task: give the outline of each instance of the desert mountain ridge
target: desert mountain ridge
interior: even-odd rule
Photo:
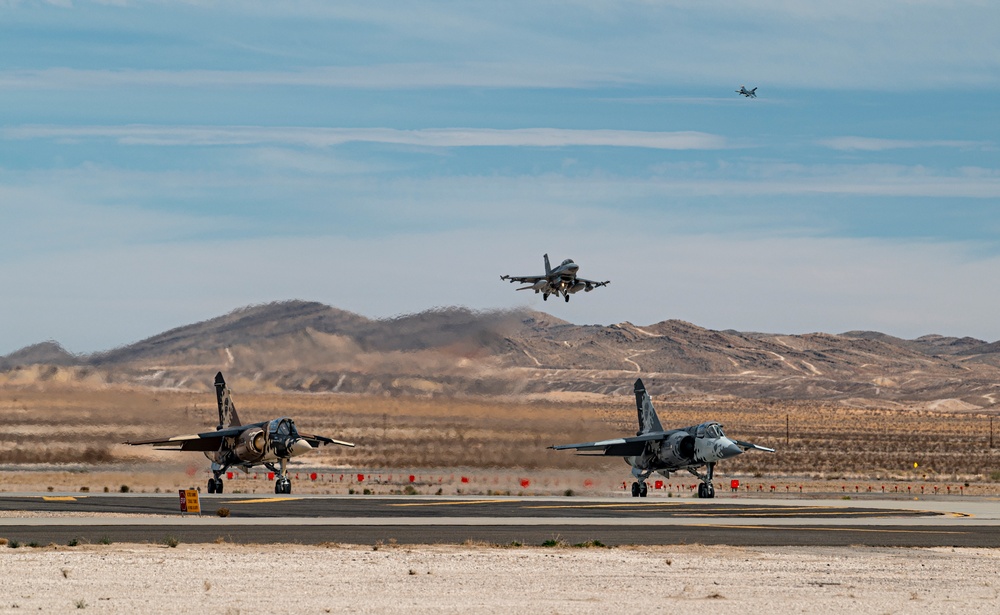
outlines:
[[[120,348],[86,355],[73,355],[51,340],[0,357],[0,382],[15,383],[56,377],[161,387],[208,389],[215,371],[221,370],[244,390],[447,395],[533,395],[557,392],[629,394],[635,377],[642,376],[653,394],[701,394],[780,399],[863,400],[879,403],[920,402],[970,410],[993,408],[1000,393],[1000,342],[930,335],[908,340],[873,331],[792,335],[707,329],[677,319],[641,326],[626,322],[609,325],[575,325],[545,313],[526,309],[487,311],[448,307],[386,319],[372,319],[320,303],[294,300],[240,308],[222,316],[176,328]]]

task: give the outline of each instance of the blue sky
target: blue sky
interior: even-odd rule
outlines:
[[[0,353],[51,338],[77,353],[105,349],[253,303],[296,298],[316,300],[376,318],[450,305],[488,309],[529,305],[576,323],[652,323],[678,317],[706,327],[794,333],[875,329],[909,338],[929,333],[1000,339],[994,307],[1000,296],[1000,6],[993,2],[711,2],[634,1],[347,3],[300,1],[0,1]],[[498,280],[499,274],[535,274],[546,251],[556,261],[574,257],[584,277],[613,280],[611,286],[563,303],[545,302]],[[759,87],[755,101],[736,95],[739,84]]]

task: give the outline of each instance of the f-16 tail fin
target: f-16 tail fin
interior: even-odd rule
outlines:
[[[551,268],[548,255],[547,253],[543,255],[546,276],[549,276],[551,273]]]
[[[226,385],[225,381],[221,372],[218,372],[215,378],[215,385],[217,397],[219,416],[219,424],[216,430],[220,430],[241,425],[234,403],[231,397],[231,391]]]
[[[636,399],[639,429],[636,436],[654,432],[661,432],[663,429],[647,392],[641,379],[636,379],[634,389]]]

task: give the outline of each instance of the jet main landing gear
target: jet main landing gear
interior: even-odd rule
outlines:
[[[715,463],[708,463],[706,466],[706,473],[702,475],[692,468],[689,468],[689,472],[699,478],[702,482],[698,484],[698,489],[697,493],[699,498],[703,498],[710,499],[715,497],[715,491],[713,483],[714,471]]]
[[[216,493],[221,494],[224,490],[224,484],[222,478],[209,478],[207,486],[207,492],[211,494]]]
[[[644,482],[633,482],[631,489],[632,497],[647,497],[648,489],[648,485]]]

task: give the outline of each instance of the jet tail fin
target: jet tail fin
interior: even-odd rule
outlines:
[[[219,417],[219,423],[217,430],[225,429],[231,427],[242,425],[239,418],[233,401],[231,395],[231,391],[226,385],[225,381],[221,372],[218,372],[215,378],[215,385],[218,405]]]
[[[551,273],[551,268],[548,255],[547,253],[543,255],[546,276],[549,276]]]
[[[659,420],[650,398],[641,379],[637,379],[635,383],[634,390],[636,399],[639,429],[637,436],[647,433],[664,431]]]

